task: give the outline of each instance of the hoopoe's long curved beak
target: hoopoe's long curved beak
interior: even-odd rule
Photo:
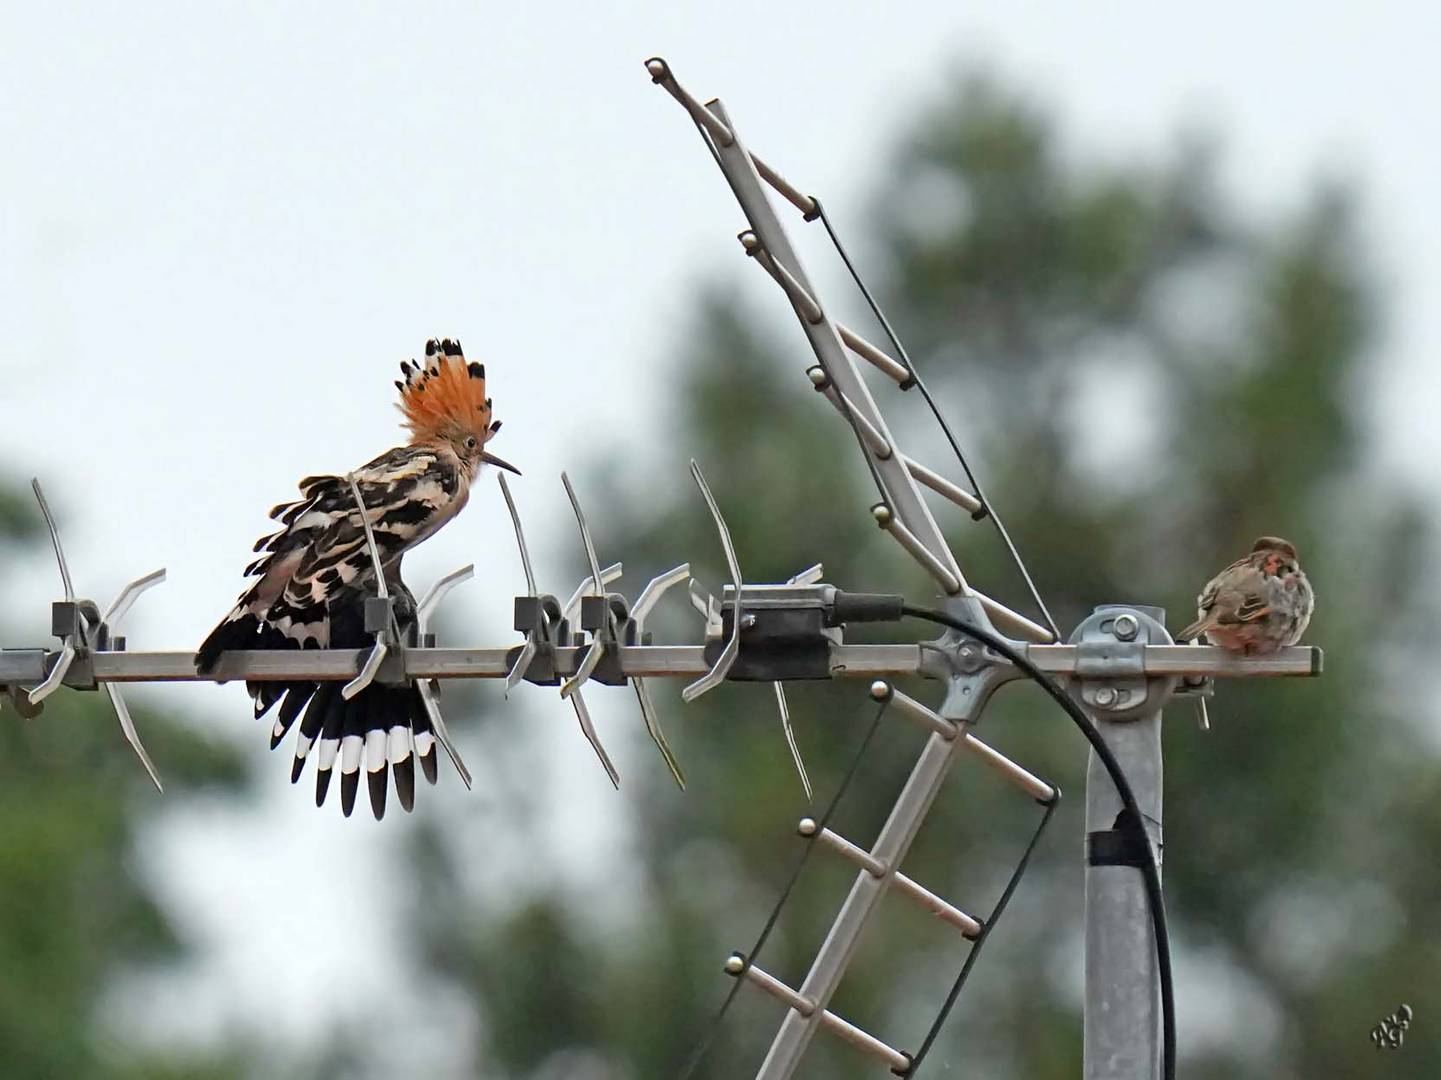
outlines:
[[[522,475],[521,471],[511,464],[488,452],[482,452],[481,457],[481,461],[506,470],[516,475]]]

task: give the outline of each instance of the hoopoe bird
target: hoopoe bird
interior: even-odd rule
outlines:
[[[282,527],[257,541],[253,550],[261,555],[244,570],[252,581],[235,606],[200,646],[194,660],[200,673],[209,673],[227,649],[362,648],[373,644],[364,627],[364,601],[377,593],[374,567],[359,510],[347,476],[323,475],[301,479],[299,499],[275,506],[268,515]],[[407,444],[388,451],[354,472],[402,634],[415,619],[415,599],[399,578],[403,554],[439,530],[462,510],[484,463],[519,474],[519,470],[484,449],[502,425],[493,419],[483,364],[465,361],[459,340],[427,341],[424,363],[402,362],[399,407],[411,436]],[[389,772],[404,810],[413,809],[416,757],[428,782],[437,781],[436,738],[416,685],[397,687],[372,683],[347,702],[341,695],[341,681],[247,683],[258,719],[275,709],[270,741],[273,750],[299,718],[291,781],[298,781],[308,757],[316,757],[316,804],[323,805],[337,761],[341,775],[341,811],[351,815],[363,763],[374,817],[384,816]]]

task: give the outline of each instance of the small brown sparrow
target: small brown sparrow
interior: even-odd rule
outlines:
[[[1203,634],[1208,642],[1245,655],[1264,655],[1296,643],[1306,629],[1314,609],[1314,595],[1305,573],[1301,570],[1294,548],[1288,541],[1275,537],[1257,538],[1250,554],[1228,566],[1209,582],[1198,598],[1198,619],[1175,636],[1178,641],[1193,641]]]

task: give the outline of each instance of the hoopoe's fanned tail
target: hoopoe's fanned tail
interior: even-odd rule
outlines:
[[[342,681],[274,685],[283,691],[271,701],[275,719],[271,731],[271,748],[276,747],[299,719],[290,780],[298,783],[308,759],[315,759],[316,806],[324,805],[335,773],[339,770],[341,810],[347,817],[353,812],[362,773],[365,777],[372,811],[377,820],[384,816],[390,777],[403,810],[410,813],[414,804],[416,758],[427,781],[433,784],[439,779],[433,730],[418,689],[412,684],[399,687],[373,683],[348,701],[341,695]]]
[[[247,682],[257,717],[271,715],[270,746],[274,750],[298,721],[290,780],[298,782],[308,759],[315,759],[317,807],[325,803],[335,771],[339,770],[341,810],[348,817],[353,811],[363,771],[372,811],[377,821],[384,815],[391,776],[402,808],[409,813],[414,805],[416,758],[431,785],[438,780],[435,736],[420,693],[414,683],[397,687],[374,682],[348,701],[340,693],[345,681]],[[195,656],[198,669],[211,670],[224,650],[298,648],[298,644],[275,628],[242,611],[238,618],[228,618],[211,633]],[[360,604],[331,603],[326,617],[332,648],[368,648],[373,639],[363,631]],[[407,591],[397,596],[397,611],[404,631],[415,606]]]

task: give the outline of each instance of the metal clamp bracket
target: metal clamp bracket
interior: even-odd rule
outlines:
[[[830,679],[830,647],[842,643],[842,629],[831,622],[836,588],[830,584],[745,584],[741,590],[741,621],[737,655],[725,677],[732,681],[765,681]],[[722,594],[720,638],[729,639],[733,632],[737,594],[733,586],[726,586]],[[715,664],[724,649],[721,639],[709,641],[705,653],[707,661]]]
[[[618,646],[641,644],[640,632],[631,614],[626,598],[620,592],[582,597],[580,613],[580,628],[591,634],[591,645],[577,671],[577,680],[584,675],[603,685],[616,686],[628,685],[629,680],[622,670]]]
[[[1104,679],[1145,677],[1146,672],[1144,644],[1136,641],[1095,640],[1076,643],[1076,677]]]
[[[547,594],[514,597],[513,628],[525,635],[525,643],[511,649],[507,655],[508,675],[506,681],[507,692],[522,680],[544,686],[558,686],[562,680],[556,669],[556,647],[572,645],[572,637],[560,603],[555,596]]]
[[[937,713],[946,720],[976,724],[985,705],[997,688],[1024,675],[1010,663],[981,642],[949,627],[939,638],[921,644],[923,673],[947,682],[947,694]],[[979,595],[961,595],[947,598],[945,608],[951,615],[996,633]],[[1018,641],[1016,647],[1022,649],[1026,646]]]
[[[1147,675],[1144,649],[1148,645],[1169,645],[1173,643],[1158,614],[1159,609],[1136,605],[1102,605],[1077,628],[1071,639],[1076,648],[1076,668],[1071,691],[1086,707],[1111,714],[1108,719],[1125,720],[1159,709],[1174,692],[1179,681],[1176,677]]]

